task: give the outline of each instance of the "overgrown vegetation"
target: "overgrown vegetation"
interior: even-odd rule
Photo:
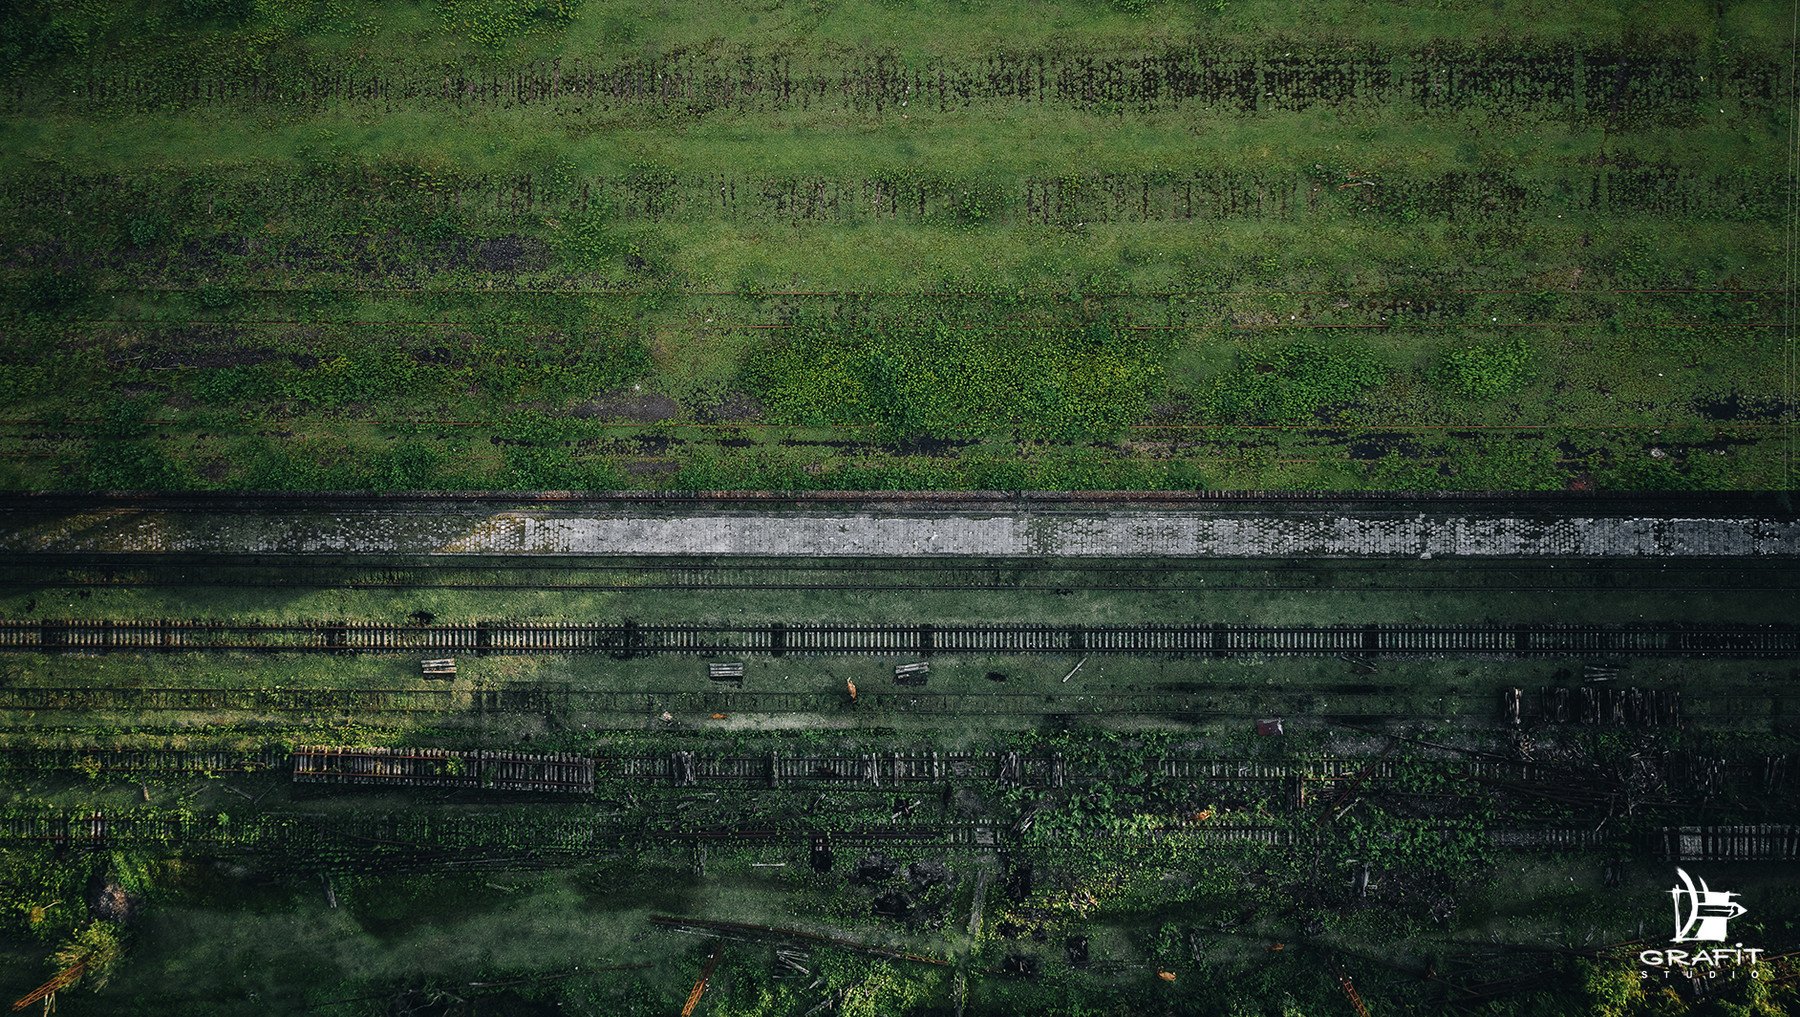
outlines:
[[[1586,1013],[1779,1017],[1796,999],[1764,966],[1756,977],[1723,978],[1705,998],[1639,977],[1634,943],[1570,948],[1561,941],[1569,922],[1592,923],[1603,944],[1629,936],[1645,915],[1663,916],[1663,862],[1628,862],[1622,887],[1602,885],[1610,850],[1566,855],[1493,848],[1494,825],[1523,821],[1520,803],[1553,801],[1461,775],[1462,755],[1400,750],[1396,774],[1364,782],[1349,802],[1327,778],[1298,806],[1283,780],[1169,777],[1162,762],[1207,750],[1174,733],[1062,730],[987,743],[1036,763],[1059,757],[1072,783],[1007,787],[986,775],[951,776],[947,791],[754,787],[732,793],[630,780],[601,792],[625,816],[596,817],[592,803],[450,803],[348,792],[258,807],[240,793],[267,776],[217,774],[152,781],[157,797],[204,798],[229,809],[112,809],[109,815],[134,852],[65,859],[40,846],[4,845],[7,936],[28,932],[55,971],[83,965],[107,1012],[144,1013],[172,998],[159,964],[201,962],[189,977],[196,997],[252,991],[274,1010],[300,1012],[353,991],[379,1006],[530,1000],[548,1006],[602,1005],[619,1014],[659,1013],[678,1003],[715,946],[721,957],[699,1013],[797,1015],[825,1006],[845,1014],[931,1014],[961,999],[968,1013],[1126,1013],[1161,1007],[1196,1014],[1268,1014],[1342,1006],[1337,970],[1351,974],[1368,1005],[1427,1012],[1455,1003],[1487,1016]],[[641,732],[615,750],[712,756],[882,751],[886,735],[809,732],[720,736]],[[159,914],[138,922],[132,962],[119,966],[123,929],[91,915],[95,872],[137,900],[155,891]],[[936,828],[980,809],[1000,832],[1005,850],[960,854],[939,841]],[[645,922],[651,914],[722,915],[766,930],[700,941]],[[1775,867],[1739,866],[1732,885],[1773,915],[1794,898]],[[50,813],[105,790],[59,791],[40,783],[42,799],[15,795],[0,821]],[[1313,752],[1245,736],[1232,752],[1261,752],[1263,766],[1307,766]],[[711,838],[700,853],[677,832],[727,829],[752,821],[785,837]],[[1471,1000],[1454,973],[1469,964],[1508,989],[1496,1001]],[[893,809],[916,798],[900,826],[918,835],[858,845],[853,831],[894,828]],[[1491,947],[1467,937],[1497,913],[1514,914],[1505,942]],[[206,964],[204,957],[281,949],[283,965]],[[836,859],[823,870],[799,830],[833,831]],[[438,870],[428,862],[529,857],[531,865]],[[1647,741],[1615,734],[1593,762],[1653,748]],[[1292,844],[1227,837],[1248,822],[1292,835]],[[173,836],[153,843],[127,823],[155,811]],[[619,840],[571,840],[581,824],[631,832]],[[1746,933],[1785,943],[1773,918]],[[328,943],[292,934],[313,924],[332,930]],[[1553,805],[1565,820],[1582,806]],[[1420,977],[1434,963],[1449,977]]]
[[[1535,353],[1522,338],[1500,346],[1478,346],[1450,352],[1445,356],[1441,376],[1446,387],[1454,393],[1470,399],[1489,399],[1512,392],[1529,380]]]
[[[1793,394],[1776,369],[1787,336],[1791,11],[1779,4],[1097,0],[630,4],[617,0],[18,0],[0,5],[0,490],[891,489],[1728,489],[1792,487]],[[222,666],[115,653],[8,664],[0,686],[62,685],[97,702],[136,685],[184,687],[190,707],[137,716],[101,708],[11,712],[10,744],[76,745],[67,765],[6,770],[0,848],[0,983],[19,992],[77,964],[99,995],[67,994],[65,1012],[676,1013],[715,944],[649,923],[666,913],[801,930],[727,940],[701,1015],[1348,1013],[1340,969],[1378,1013],[1775,1015],[1795,1006],[1784,983],[1738,980],[1703,1000],[1642,982],[1606,949],[1665,916],[1667,866],[1636,864],[1609,888],[1605,865],[1638,841],[1686,822],[1666,800],[1608,821],[1418,761],[1379,787],[1169,777],[1163,756],[1199,747],[1262,764],[1325,750],[1320,731],[1273,738],[1138,715],[1083,729],[1090,690],[1127,688],[1303,709],[1460,709],[1523,676],[1483,660],[1442,674],[1206,661],[1199,693],[1192,673],[1140,664],[1065,684],[1043,660],[938,665],[932,693],[1012,690],[984,716],[820,714],[801,731],[710,707],[688,664],[479,657],[453,682],[425,684],[411,658],[230,656]],[[122,745],[467,744],[556,751],[881,754],[916,736],[948,753],[979,742],[1088,769],[1069,784],[956,775],[937,786],[651,786],[620,779],[580,803],[350,792],[303,798],[268,771],[152,777],[111,768]],[[1016,611],[1059,625],[1286,613],[1300,591],[1319,617],[1637,617],[1660,593],[1530,595],[1440,576],[1429,590],[1313,590],[1311,572],[1210,572],[1099,596],[1062,576],[1016,597],[989,589],[832,594],[847,614],[885,621],[928,603],[959,619]],[[607,589],[531,574],[511,594],[408,589],[398,568],[323,590],[242,581],[229,592],[118,587],[105,571],[14,583],[19,617],[692,617],[695,593],[640,572]],[[1579,751],[1608,774],[1697,748],[1689,727],[1660,740],[1545,739],[1539,764]],[[708,587],[704,611],[735,620],[813,613],[821,591]],[[1503,848],[1489,833],[1529,819],[1609,831],[1605,850],[1560,855]],[[1709,579],[1695,617],[1779,621],[1784,601]],[[768,686],[805,697],[846,680],[830,660],[783,658]],[[1743,872],[1757,922],[1795,904],[1779,873]],[[1706,795],[1707,815],[1761,824],[1767,809]],[[555,691],[616,692],[643,690],[579,715]],[[1522,973],[1528,983],[1492,1003],[1456,993]],[[548,694],[528,710],[475,706],[499,692]],[[358,709],[391,694],[432,705],[418,712]],[[153,905],[129,925],[115,913],[119,895]],[[828,839],[836,861],[815,872],[812,836]]]
[[[775,422],[798,426],[873,425],[892,441],[925,437],[964,444],[995,438],[1067,444],[1115,440],[1148,410],[1148,397],[1162,377],[1161,351],[1104,319],[1076,323],[876,322],[801,316],[791,325],[797,337],[772,343],[753,353],[745,379]]]
[[[1266,353],[1244,355],[1229,375],[1219,381],[1210,397],[1209,412],[1219,420],[1236,423],[1292,423],[1314,421],[1363,397],[1367,390],[1382,381],[1385,373],[1376,358],[1364,347],[1299,342],[1279,347]]]
[[[1477,3],[1369,12],[1331,2],[1302,19],[1273,0],[1194,5],[1066,1],[1029,17],[998,4],[893,9],[805,2],[762,13],[679,4],[657,18],[611,0],[373,5],[286,0],[169,0],[136,6],[21,1],[0,12],[0,65],[12,97],[0,127],[1,486],[14,489],[779,487],[1760,488],[1785,486],[1794,406],[1778,382],[1783,117],[1779,13],[1770,4],[1660,8],[1652,21],[1603,2],[1548,12]],[[515,444],[508,421],[535,412],[571,421],[561,437]]]

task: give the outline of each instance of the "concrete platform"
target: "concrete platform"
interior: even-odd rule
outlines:
[[[1644,513],[1631,505],[1571,502],[1567,513],[1499,500],[1302,499],[1286,502],[1130,499],[1111,504],[1093,497],[906,500],[892,497],[803,500],[475,497],[385,498],[345,497],[340,508],[321,496],[295,498],[42,501],[15,498],[0,506],[0,555],[179,554],[185,555],[726,556],[792,557],[1331,558],[1721,557],[1800,555],[1800,520],[1784,510]]]

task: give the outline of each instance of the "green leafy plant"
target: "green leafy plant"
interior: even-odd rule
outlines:
[[[1531,378],[1536,354],[1523,339],[1515,339],[1505,344],[1476,346],[1446,354],[1440,367],[1439,376],[1442,385],[1450,391],[1467,398],[1488,399],[1514,391]]]
[[[1248,423],[1271,422],[1301,422],[1317,419],[1322,410],[1357,400],[1387,377],[1385,368],[1369,349],[1352,345],[1329,345],[1303,340],[1260,353],[1243,353],[1235,369],[1216,383],[1205,404],[1209,415],[1222,421]]]
[[[439,11],[445,26],[454,33],[481,46],[495,48],[531,30],[544,27],[559,27],[573,20],[581,7],[581,0],[440,0]]]
[[[82,927],[52,953],[51,962],[60,972],[80,967],[79,981],[93,990],[102,989],[109,980],[124,952],[123,932],[117,924],[103,921],[94,921]]]
[[[943,322],[927,327],[838,318],[807,320],[797,324],[792,337],[758,351],[750,360],[743,377],[777,421],[799,425],[874,425],[893,438],[975,439],[993,435],[1011,435],[1030,440],[1082,441],[1112,438],[1147,412],[1149,393],[1161,379],[1163,350],[1103,320],[1049,323],[1022,330]]]

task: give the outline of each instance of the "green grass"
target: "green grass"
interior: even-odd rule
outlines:
[[[152,6],[132,13],[26,4],[0,32],[0,64],[17,94],[0,113],[0,395],[0,486],[17,489],[878,488],[1766,488],[1787,484],[1794,404],[1779,366],[1784,112],[1780,13],[1773,4],[1392,5],[1106,4],[803,3],[727,10],[678,3],[652,16],[610,3]],[[1144,99],[1097,78],[1083,99],[1077,58],[1124,59],[1197,50],[1261,64],[1255,94],[1227,101]],[[1291,58],[1386,68],[1392,88],[1344,102],[1290,94],[1276,70]],[[1566,92],[1497,92],[1438,108],[1433,89],[1479,63],[1504,77],[1513,59],[1539,62]],[[997,95],[985,59],[1047,60],[1049,98]],[[543,76],[526,101],[446,85],[459,75],[513,89],[514,73]],[[619,97],[577,95],[581,74],[635,68]],[[390,95],[317,91],[342,76],[386,82]],[[1504,349],[1514,369],[1472,382],[1468,364]],[[1620,79],[1611,52],[1651,60]],[[893,72],[920,90],[881,94]],[[657,97],[670,79],[693,94]]]

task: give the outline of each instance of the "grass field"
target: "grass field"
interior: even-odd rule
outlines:
[[[842,519],[815,559],[630,557],[575,514],[514,512],[452,491],[1156,490],[1785,491],[1795,488],[1795,10],[1774,0],[747,0],[141,0],[0,0],[0,491],[433,491],[388,510],[329,494],[204,516],[144,499],[14,500],[0,577],[0,1000],[45,1013],[363,1017],[1390,1017],[1781,1017],[1800,1012],[1795,664],[1760,627],[1794,623],[1789,501],[1607,499],[1592,530],[1560,499],[1422,501],[1417,531],[1394,505],[1210,503],[1247,558],[1058,558],[1111,546],[1086,514],[1028,497],[982,500],[966,516],[1019,523],[1030,558],[881,557]],[[1744,900],[1730,937],[1767,955],[1689,983],[1637,953],[1665,943],[1675,864]],[[506,629],[474,628],[448,675],[415,633],[366,644],[348,624],[453,626],[482,621],[608,625],[586,652],[509,653]],[[1479,645],[1366,627],[1310,656],[1228,639],[1227,626],[1479,626]],[[742,626],[743,652],[661,654],[635,625]],[[1096,626],[1204,626],[1213,642],[1108,644]],[[953,642],[946,626],[1051,626],[1060,642]],[[1127,540],[1168,553],[1192,515],[1141,513]],[[719,546],[794,517],[740,497]],[[1588,650],[1537,656],[1542,626],[1569,626]],[[804,626],[894,625],[869,647]],[[632,503],[647,542],[674,513]],[[932,665],[924,687],[899,681],[916,648]],[[1714,558],[1724,527],[1758,556]],[[927,519],[913,496],[868,511]],[[1665,556],[1601,558],[1655,539]]]
[[[0,484],[16,489],[1181,488],[1769,488],[1790,484],[1795,404],[1787,334],[1789,25],[1780,4],[1291,4],[826,2],[734,6],[557,2],[347,4],[189,0],[130,8],[24,2],[0,26]]]

